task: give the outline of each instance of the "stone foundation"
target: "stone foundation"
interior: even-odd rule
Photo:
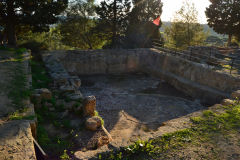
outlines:
[[[228,98],[231,92],[240,88],[240,78],[234,77],[226,73],[217,72],[205,65],[186,60],[182,58],[169,55],[165,52],[161,52],[154,49],[127,49],[129,50],[120,49],[118,50],[96,50],[82,51],[78,50],[70,51],[61,51],[60,53],[57,51],[52,52],[47,56],[55,57],[64,67],[67,72],[72,75],[82,75],[105,74],[120,74],[125,73],[140,72],[163,79],[178,89],[193,97],[200,99],[204,103],[213,104],[220,101],[221,99]]]

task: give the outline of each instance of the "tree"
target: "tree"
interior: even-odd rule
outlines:
[[[165,30],[166,38],[168,42],[167,45],[168,47],[172,47],[180,49],[184,49],[189,46],[203,44],[206,38],[207,34],[203,32],[203,27],[198,23],[197,16],[198,14],[194,5],[195,4],[189,4],[187,1],[183,3],[183,5],[179,11],[177,11],[175,15],[172,23],[170,27],[166,27]]]
[[[162,25],[157,26],[152,23],[153,20],[162,14],[162,8],[163,4],[162,4],[161,0],[143,0],[145,1],[139,0],[133,0],[133,8],[131,12],[128,17],[128,25],[126,33],[125,44],[126,48],[137,48],[152,47],[152,39],[156,39],[160,40],[161,38],[160,32],[159,29]]]
[[[240,30],[240,0],[210,0],[211,3],[209,7],[207,8],[205,13],[206,13],[208,24],[211,27],[218,33],[223,34],[227,34],[228,36],[228,45],[230,45],[231,41],[233,35],[238,35]]]
[[[85,1],[81,0],[75,0],[74,2],[70,4],[69,8],[66,11],[66,18],[63,20],[59,26],[60,31],[62,36],[62,42],[67,45],[83,49],[94,49],[101,48],[104,42],[102,41],[101,40],[98,34],[94,29],[96,25],[96,21],[93,17],[95,16],[95,7],[94,0],[89,0]]]
[[[49,25],[55,23],[58,19],[58,15],[66,8],[68,4],[68,0],[1,0],[0,3],[0,25],[4,26],[7,36],[8,44],[11,45],[16,45],[16,28],[19,26],[29,25],[33,31],[46,31],[49,29]]]
[[[120,43],[121,45],[121,39],[126,30],[127,26],[127,17],[130,11],[131,7],[131,1],[129,0],[112,0],[114,1],[108,0],[100,2],[102,3],[97,7],[97,13],[99,16],[99,20],[98,29],[102,32],[108,35],[111,35],[108,37],[112,40],[111,41],[110,47],[116,48]]]

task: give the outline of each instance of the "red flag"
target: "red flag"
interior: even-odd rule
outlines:
[[[160,25],[160,16],[158,16],[157,19],[154,20],[153,23],[158,26]]]

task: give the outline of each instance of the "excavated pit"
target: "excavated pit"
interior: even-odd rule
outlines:
[[[180,117],[205,108],[205,107],[200,104],[198,100],[195,100],[176,89],[172,86],[160,79],[151,77],[143,74],[123,74],[121,75],[102,75],[80,76],[82,82],[81,91],[85,96],[91,95],[95,95],[97,99],[97,110],[105,122],[105,126],[112,136],[114,146],[117,147],[126,145],[133,141],[135,141],[140,138],[141,139],[149,138],[159,127],[163,126],[165,121]]]

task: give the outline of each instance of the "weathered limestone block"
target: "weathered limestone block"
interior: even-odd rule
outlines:
[[[223,99],[221,103],[222,105],[226,106],[233,105],[234,104],[234,100],[227,99]]]
[[[74,88],[78,89],[81,85],[81,80],[77,77],[71,77],[70,82],[72,86],[73,84]]]
[[[52,94],[51,91],[46,88],[42,88],[40,89],[36,89],[34,92],[34,96],[38,95],[36,96],[40,95],[41,99],[45,99],[48,100],[52,98]]]
[[[30,125],[28,121],[22,121],[12,121],[5,123],[2,125],[0,125],[0,159],[3,160],[5,159],[10,160],[36,160],[36,158],[33,140],[31,129]]]
[[[75,90],[73,86],[67,85],[69,86],[60,86],[60,91],[66,93],[73,93]]]
[[[83,98],[83,96],[81,92],[79,91],[75,91],[75,93],[69,94],[66,96],[68,97],[72,100],[76,101]]]
[[[86,120],[85,125],[88,130],[95,131],[101,126],[101,119],[99,117],[95,116],[93,117],[91,117]]]
[[[95,96],[89,96],[85,98],[83,104],[83,108],[84,116],[93,116],[95,115],[96,105],[96,100]]]
[[[109,144],[110,141],[108,137],[106,136],[101,136],[103,137],[99,137],[98,140],[97,144],[97,148],[99,148],[105,145]]]
[[[238,90],[233,92],[232,91],[231,98],[236,99],[236,97],[239,101],[240,97],[240,90]]]

